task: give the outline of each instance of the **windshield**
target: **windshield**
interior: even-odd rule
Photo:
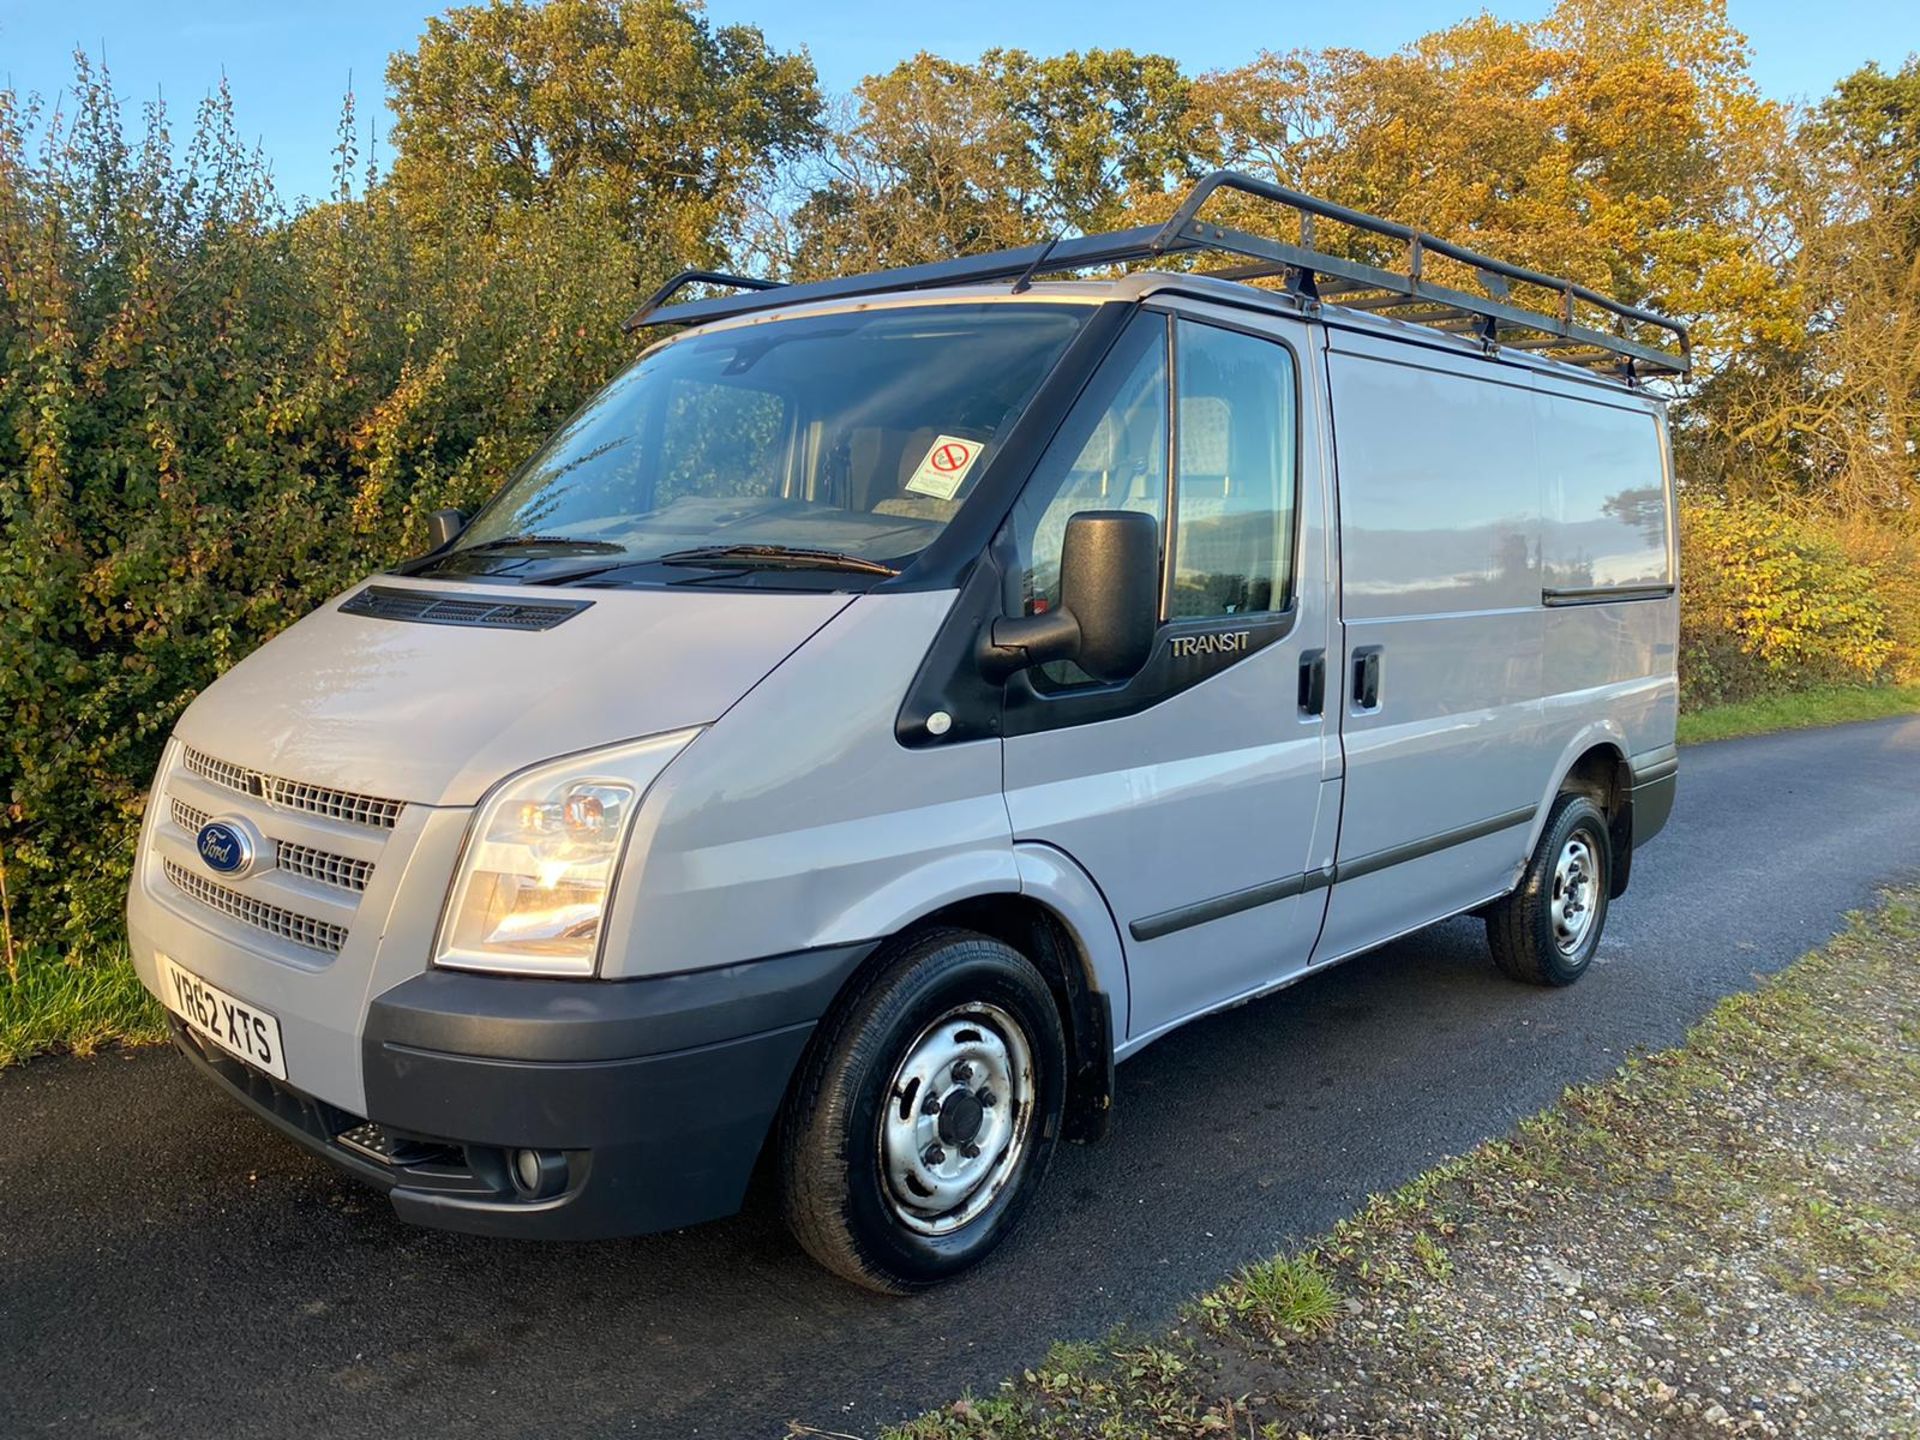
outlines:
[[[650,351],[579,410],[474,520],[433,568],[541,581],[572,573],[603,575],[647,562],[747,569],[858,571],[884,576],[927,546],[955,514],[1090,310],[1076,304],[980,303],[917,306],[800,317],[688,337]]]

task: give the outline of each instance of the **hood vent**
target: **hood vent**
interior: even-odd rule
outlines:
[[[337,607],[344,613],[404,622],[528,631],[550,630],[591,605],[592,601],[503,601],[484,594],[458,594],[370,585],[351,596]]]

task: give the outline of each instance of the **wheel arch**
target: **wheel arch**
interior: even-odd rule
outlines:
[[[1609,898],[1618,898],[1628,888],[1633,850],[1631,813],[1633,777],[1624,730],[1609,719],[1585,726],[1564,748],[1553,770],[1551,782],[1541,797],[1528,840],[1528,855],[1536,847],[1555,798],[1564,793],[1583,793],[1596,802],[1608,819],[1610,866]]]
[[[1017,880],[1010,887],[1002,875],[968,893],[951,892],[902,916],[860,966],[844,980],[824,1013],[831,1014],[855,992],[873,967],[885,964],[901,942],[932,928],[959,927],[987,935],[1017,949],[1040,971],[1054,997],[1067,1041],[1070,1067],[1064,1136],[1070,1140],[1091,1141],[1105,1134],[1112,1102],[1115,1047],[1126,1032],[1128,1014],[1125,964],[1118,929],[1096,885],[1068,856],[1048,844],[1015,845]]]

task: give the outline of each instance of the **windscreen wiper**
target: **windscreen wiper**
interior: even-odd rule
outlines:
[[[887,576],[898,575],[898,570],[881,562],[830,550],[767,544],[733,544],[704,546],[670,552],[657,558],[657,563],[668,565],[710,565],[719,568],[792,568],[838,570]]]
[[[517,535],[497,538],[458,548],[450,554],[482,553],[525,548],[542,548],[589,554],[615,554],[624,552],[625,547],[612,542],[563,536],[537,535]]]

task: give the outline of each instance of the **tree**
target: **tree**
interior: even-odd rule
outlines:
[[[1860,175],[1877,201],[1906,213],[1906,218],[1920,220],[1920,213],[1912,213],[1920,204],[1920,56],[1912,56],[1898,72],[1889,75],[1872,62],[1842,79],[1829,97],[1818,106],[1806,130],[1805,138]]]
[[[1061,231],[1104,228],[1122,222],[1133,204],[1192,175],[1210,147],[1190,99],[1190,82],[1167,56],[1095,50],[1042,59],[1018,50],[989,50],[972,66],[922,53],[857,87],[852,110],[830,140],[822,172],[795,217],[795,265],[803,274],[919,262],[1031,242]]]
[[[1788,332],[1793,310],[1765,256],[1754,249],[1760,159],[1783,127],[1780,109],[1759,97],[1747,75],[1745,41],[1727,25],[1720,0],[1565,0],[1544,19],[1528,25],[1481,15],[1381,57],[1350,51],[1262,56],[1246,66],[1202,77],[1198,97],[1214,117],[1225,160],[1293,186],[1403,221],[1696,323],[1699,348],[1709,367],[1731,350]],[[1381,259],[1381,247],[1323,232],[1318,240]],[[1472,274],[1436,263],[1433,277],[1474,289]]]
[[[466,211],[482,225],[509,208],[591,201],[606,208],[629,236],[687,263],[721,261],[726,233],[741,222],[749,196],[778,163],[812,148],[820,136],[820,100],[813,65],[804,53],[776,53],[752,26],[714,26],[683,0],[491,0],[432,17],[416,51],[397,53],[387,66],[397,151],[391,178],[407,216],[419,226],[446,226]]]
[[[1799,298],[1801,306],[1793,343],[1754,346],[1702,393],[1690,421],[1695,450],[1732,493],[1811,501],[1832,512],[1913,518],[1920,498],[1920,59],[1891,76],[1870,65],[1847,77],[1808,115],[1777,157],[1774,185],[1791,226],[1792,243],[1778,261],[1784,291]]]

